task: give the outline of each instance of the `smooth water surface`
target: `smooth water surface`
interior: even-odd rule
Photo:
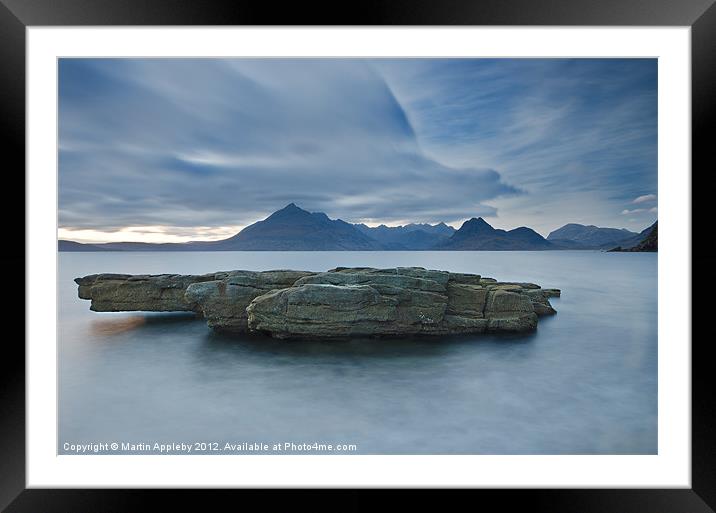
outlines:
[[[223,449],[225,443],[288,443],[354,444],[360,454],[654,454],[657,450],[657,254],[578,251],[542,252],[143,252],[59,253],[59,453],[74,453],[63,444],[123,442],[136,444],[214,442]],[[414,266],[479,274],[507,281],[527,281],[562,290],[562,297],[550,300],[559,314],[541,318],[536,334],[403,340],[282,341],[261,337],[227,337],[210,332],[203,320],[184,314],[98,313],[89,311],[89,302],[78,299],[74,277],[103,272],[195,274],[234,269],[296,269],[322,271],[337,266]]]

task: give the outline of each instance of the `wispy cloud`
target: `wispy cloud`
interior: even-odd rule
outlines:
[[[657,197],[655,194],[646,194],[648,195],[643,195],[639,196],[632,201],[632,203],[636,204],[648,202],[656,201]]]
[[[194,237],[209,228],[245,226],[290,202],[354,222],[444,221],[456,223],[473,216],[494,217],[498,226],[529,225],[545,233],[567,222],[638,228],[650,212],[624,209],[639,215],[627,220],[617,213],[641,197],[655,196],[656,184],[656,61],[635,59],[460,59],[350,60],[320,59],[60,59],[59,220],[62,229],[131,234],[132,227],[152,237],[143,227],[184,230],[181,234],[164,231],[162,237]]]
[[[424,154],[402,107],[383,78],[368,62],[339,60],[159,60],[64,60],[60,61],[60,226],[70,229],[120,229],[132,226],[230,226],[250,224],[290,202],[351,221],[404,219],[409,214],[416,221],[456,221],[473,215],[495,213],[483,202],[522,191],[503,180],[499,172],[488,167],[446,165]]]
[[[644,208],[630,209],[626,209],[622,210],[621,214],[624,215],[628,215],[642,213],[655,213],[659,212],[657,207],[653,207],[651,208]]]
[[[384,62],[381,67],[404,105],[423,149],[449,165],[474,165],[496,168],[506,180],[522,188],[527,194],[513,198],[502,198],[491,203],[500,211],[497,223],[512,226],[527,224],[547,232],[569,221],[608,226],[624,226],[624,220],[617,213],[636,196],[647,194],[656,189],[657,129],[657,65],[654,59],[486,59],[473,60],[448,59],[435,61]],[[627,223],[631,229],[641,228],[642,220]]]
[[[110,242],[140,242],[163,243],[179,243],[199,240],[204,241],[226,239],[245,227],[237,224],[236,226],[211,227],[205,226],[134,226],[117,229],[108,229],[58,228],[58,238],[87,243]]]

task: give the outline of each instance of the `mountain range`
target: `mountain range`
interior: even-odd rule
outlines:
[[[521,227],[507,231],[500,229],[495,229],[481,217],[468,220],[448,239],[439,243],[434,249],[449,250],[539,250],[558,249],[535,231],[526,227]]]
[[[629,240],[639,236],[640,234],[624,229],[608,228],[604,228],[591,225],[584,225],[573,223],[569,223],[558,229],[553,231],[547,236],[547,240],[558,246],[564,247],[566,249],[608,249],[620,244],[625,244]]]
[[[654,224],[644,230],[636,237],[628,240],[621,245],[608,250],[614,252],[658,252],[658,222],[655,222]]]
[[[232,237],[217,241],[195,241],[184,243],[153,243],[121,242],[85,244],[64,240],[58,241],[58,250],[63,251],[368,251],[393,250],[542,250],[567,249],[605,249],[619,245],[624,248],[635,246],[647,235],[647,230],[639,234],[625,230],[569,224],[551,233],[546,239],[529,227],[521,227],[510,230],[495,229],[481,217],[468,220],[457,230],[443,222],[434,225],[413,223],[395,227],[384,226],[370,227],[364,224],[351,224],[339,219],[331,219],[324,213],[311,213],[292,203],[263,220],[248,226]]]
[[[410,250],[431,249],[439,242],[450,238],[456,231],[454,228],[442,222],[436,225],[412,223],[404,226],[390,227],[383,225],[376,227],[369,227],[364,224],[359,224],[353,225],[364,234],[380,243],[385,249],[402,250]]]
[[[383,250],[381,243],[363,233],[353,225],[339,219],[331,220],[325,213],[311,213],[291,203],[284,208],[272,214],[264,220],[248,226],[232,237],[216,243],[223,250],[271,250],[280,251],[284,250],[311,251],[352,250]]]

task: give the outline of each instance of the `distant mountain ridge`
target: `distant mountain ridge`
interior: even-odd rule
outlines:
[[[381,225],[377,227],[369,227],[364,224],[358,224],[354,225],[364,234],[382,244],[386,249],[405,250],[416,250],[429,249],[435,246],[441,241],[448,238],[455,232],[454,228],[441,222],[435,225],[412,223],[404,226],[390,227],[385,225]]]
[[[310,213],[292,203],[263,220],[248,226],[232,237],[216,243],[223,250],[266,250],[277,251],[288,250],[307,251],[356,250],[379,250],[384,248],[378,242],[367,236],[354,226],[339,219],[331,220],[325,213]]]
[[[58,250],[61,251],[89,252],[98,251],[117,251],[110,248],[102,247],[103,245],[99,245],[80,243],[74,241],[64,240],[58,240]]]
[[[569,224],[551,233],[546,239],[529,227],[521,227],[510,230],[495,229],[481,217],[468,220],[457,230],[445,223],[429,224],[412,223],[402,226],[391,227],[384,225],[370,227],[364,224],[351,224],[339,219],[331,219],[324,213],[311,213],[291,203],[266,218],[248,226],[232,237],[216,241],[195,241],[183,243],[156,243],[122,242],[85,244],[66,240],[58,240],[58,251],[370,251],[393,250],[495,250],[543,250],[566,249],[594,249],[597,243],[603,248],[610,236],[620,236],[619,243],[624,249],[637,245],[645,238],[651,227],[639,234],[626,230]]]
[[[644,230],[635,238],[627,240],[624,245],[621,245],[609,250],[612,252],[658,252],[658,220],[656,222]]]
[[[448,239],[439,245],[436,249],[447,250],[539,250],[558,249],[531,228],[521,227],[508,231],[494,228],[481,217],[468,220]]]
[[[599,249],[610,248],[632,238],[640,235],[625,229],[607,228],[598,227],[593,225],[585,225],[574,223],[569,223],[556,230],[553,231],[547,236],[547,240],[558,246],[564,247],[566,249]]]

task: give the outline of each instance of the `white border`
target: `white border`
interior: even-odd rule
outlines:
[[[31,27],[27,33],[27,259],[27,487],[87,487],[378,486],[585,487],[690,487],[690,110],[690,28],[662,28],[463,28],[61,28]],[[56,456],[56,361],[55,324],[48,322],[56,311],[56,138],[57,94],[56,59],[61,56],[302,56],[347,57],[383,56],[444,57],[659,57],[659,241],[659,422],[659,456],[279,456]]]

